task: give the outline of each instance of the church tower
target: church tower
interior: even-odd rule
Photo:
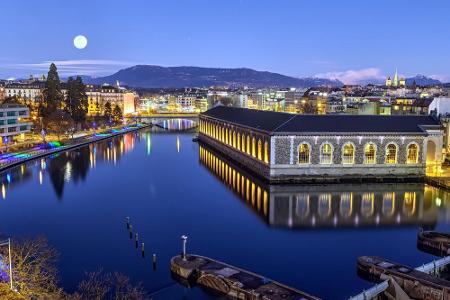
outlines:
[[[393,86],[396,87],[397,87],[399,82],[398,81],[398,71],[396,67],[396,70],[393,81]]]
[[[392,86],[392,83],[391,78],[389,75],[388,78],[387,77],[385,85],[388,87]]]

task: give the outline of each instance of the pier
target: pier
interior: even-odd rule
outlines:
[[[180,255],[172,258],[170,267],[173,274],[182,279],[194,284],[198,284],[231,297],[244,300],[269,299],[277,300],[280,299],[306,299],[320,299],[304,292],[287,286],[280,283],[256,274],[227,264],[210,258],[196,255]]]

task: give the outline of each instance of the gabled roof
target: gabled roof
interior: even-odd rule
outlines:
[[[268,132],[269,134],[282,133],[300,133],[304,134],[311,133],[404,133],[409,133],[424,134],[424,128],[435,128],[439,129],[441,126],[438,120],[431,116],[421,116],[399,115],[392,116],[380,115],[310,115],[306,114],[300,115],[231,107],[218,106],[202,113],[202,115],[232,123]]]

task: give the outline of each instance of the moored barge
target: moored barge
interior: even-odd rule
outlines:
[[[411,267],[377,257],[369,256],[363,256],[358,258],[357,265],[359,275],[365,278],[370,278],[372,281],[379,282],[390,278],[394,280],[405,293],[410,297],[416,299],[445,300],[450,300],[450,282],[417,270]]]
[[[255,300],[259,299],[270,300],[287,299],[294,300],[317,300],[318,298],[301,291],[264,277],[210,258],[196,255],[186,255],[185,259],[180,255],[171,258],[171,268],[172,274],[184,281],[194,284],[198,284],[232,298],[247,300]]]
[[[417,246],[420,250],[434,255],[443,257],[444,256],[450,255],[450,234],[433,231],[423,231],[419,233],[417,239]]]

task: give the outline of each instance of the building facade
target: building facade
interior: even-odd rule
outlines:
[[[10,142],[16,137],[30,131],[32,123],[24,121],[30,117],[29,109],[25,106],[20,105],[15,103],[3,103],[0,107],[0,138],[1,136],[0,144],[5,144]]]
[[[443,130],[438,120],[430,116],[381,116],[359,115],[298,115],[218,106],[200,115],[200,129],[199,140],[222,152],[259,175],[271,181],[303,181],[331,179],[362,178],[377,180],[383,178],[421,178],[425,176],[427,169],[436,171],[442,162]]]

